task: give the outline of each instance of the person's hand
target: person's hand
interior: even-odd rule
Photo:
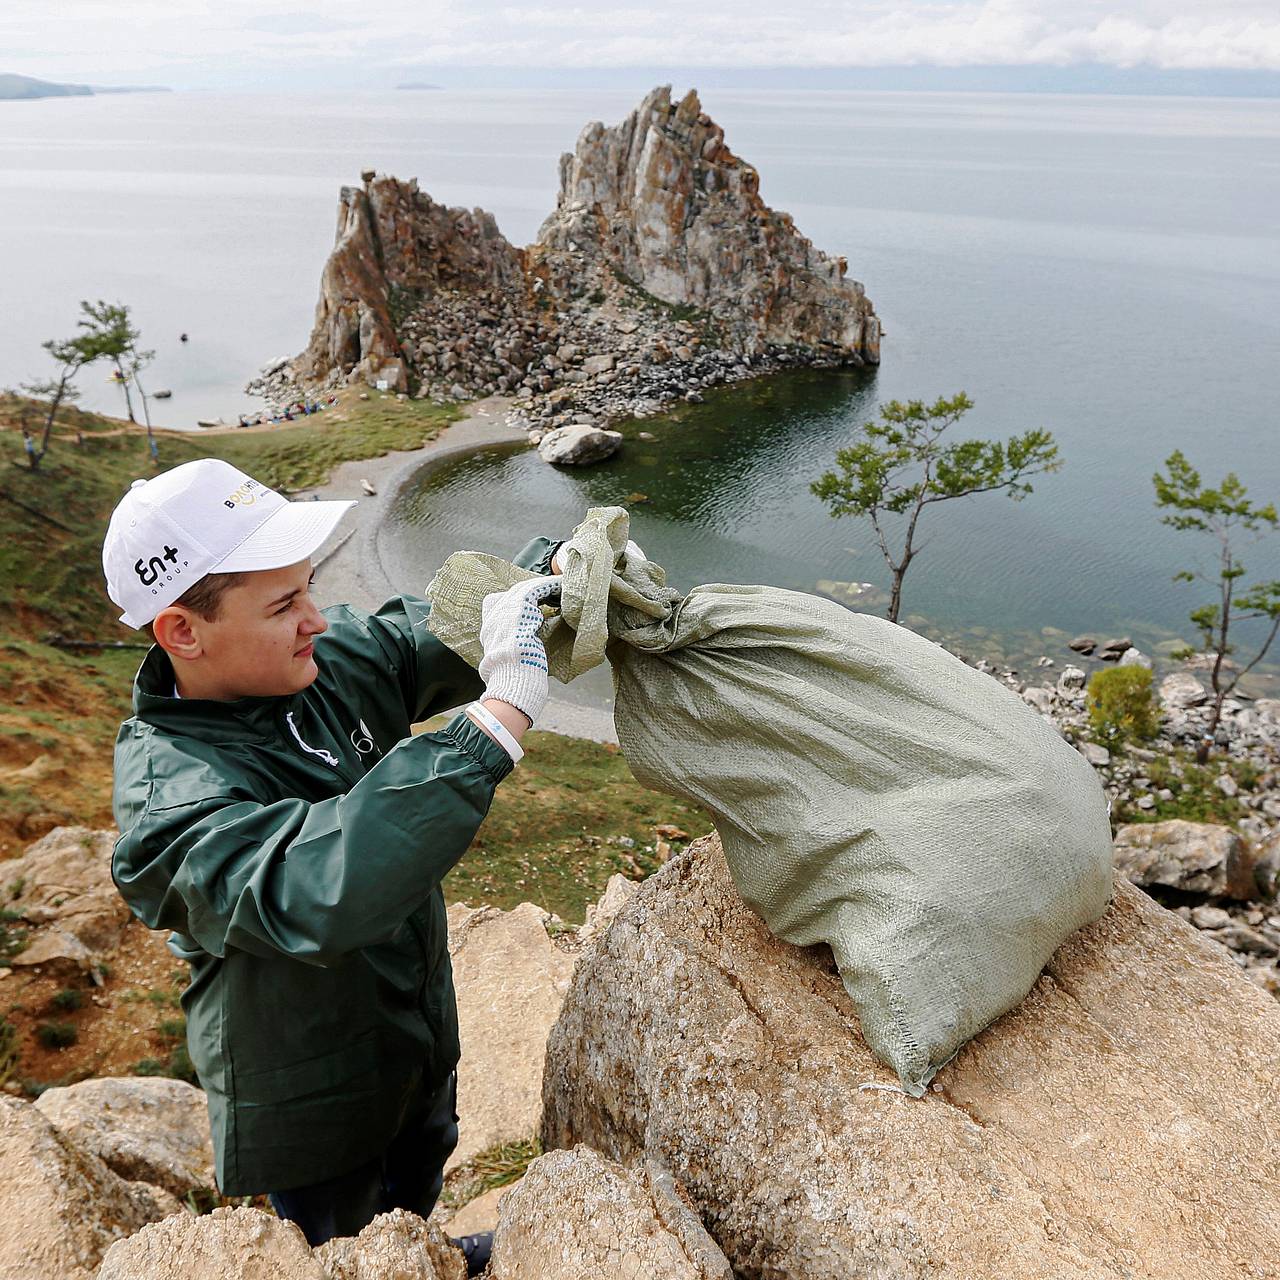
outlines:
[[[561,558],[566,549],[574,544],[572,538],[562,543],[550,562],[550,567],[553,574],[563,573],[563,564]],[[637,543],[629,539],[624,548],[624,554],[627,559],[647,560],[647,557]]]
[[[478,670],[486,685],[483,698],[505,702],[517,708],[532,724],[543,711],[549,692],[546,653],[538,634],[544,619],[537,602],[561,591],[561,577],[537,577],[518,583],[505,591],[492,593],[483,599],[480,639],[484,654]]]

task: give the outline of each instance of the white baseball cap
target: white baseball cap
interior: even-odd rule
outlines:
[[[149,480],[137,479],[113,512],[103,546],[103,565],[109,597],[123,612],[119,621],[141,629],[207,574],[275,569],[298,563],[320,548],[353,501],[293,502],[220,459],[203,459],[183,464]]]

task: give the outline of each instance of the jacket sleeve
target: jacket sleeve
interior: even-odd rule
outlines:
[[[398,673],[409,720],[416,722],[475,698],[483,691],[483,684],[474,668],[437,639],[429,625],[430,604],[414,594],[391,597],[374,615],[367,615],[367,624],[386,652],[387,658]],[[513,560],[518,566],[543,575],[550,573],[550,562],[562,542],[539,537],[527,544]]]
[[[131,826],[132,792],[145,800],[153,791],[149,776],[117,793],[117,815],[124,831],[113,856],[113,878],[132,910],[151,928],[171,929],[191,937],[209,954],[221,957],[231,948],[266,956],[285,956],[322,966],[335,965],[351,952],[389,940],[437,887],[470,844],[489,807],[496,785],[513,767],[505,752],[461,714],[441,731],[407,740],[390,752],[344,795],[314,803],[292,798],[266,804],[233,795],[216,795],[165,810],[140,803]]]

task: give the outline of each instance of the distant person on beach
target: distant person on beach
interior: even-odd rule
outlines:
[[[150,927],[170,930],[169,947],[191,967],[184,999],[190,1055],[208,1098],[219,1189],[227,1197],[267,1193],[278,1215],[297,1223],[313,1247],[335,1236],[354,1236],[378,1214],[399,1207],[428,1217],[441,1190],[445,1162],[457,1143],[456,1068],[460,1050],[441,881],[471,845],[498,786],[523,756],[520,740],[542,712],[549,689],[538,602],[559,591],[557,542],[537,538],[516,559],[538,576],[485,599],[479,672],[437,641],[428,625],[429,603],[414,595],[393,596],[374,614],[346,605],[319,610],[311,597],[312,559],[353,502],[291,502],[223,461],[203,458],[133,485],[114,511],[102,550],[107,589],[125,624],[146,631],[154,642],[134,679],[133,712],[117,736],[113,806],[120,833],[112,861],[113,879],[131,910]],[[488,1264],[491,1234],[457,1240],[473,1276]],[[444,728],[414,736],[411,725],[460,705]]]

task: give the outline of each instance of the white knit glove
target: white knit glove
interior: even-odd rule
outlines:
[[[478,671],[486,686],[483,697],[500,700],[515,706],[533,723],[541,713],[549,695],[547,657],[538,633],[544,620],[538,601],[560,592],[562,580],[560,576],[547,576],[520,582],[505,591],[488,594],[482,602],[482,622],[480,638],[484,653]]]

